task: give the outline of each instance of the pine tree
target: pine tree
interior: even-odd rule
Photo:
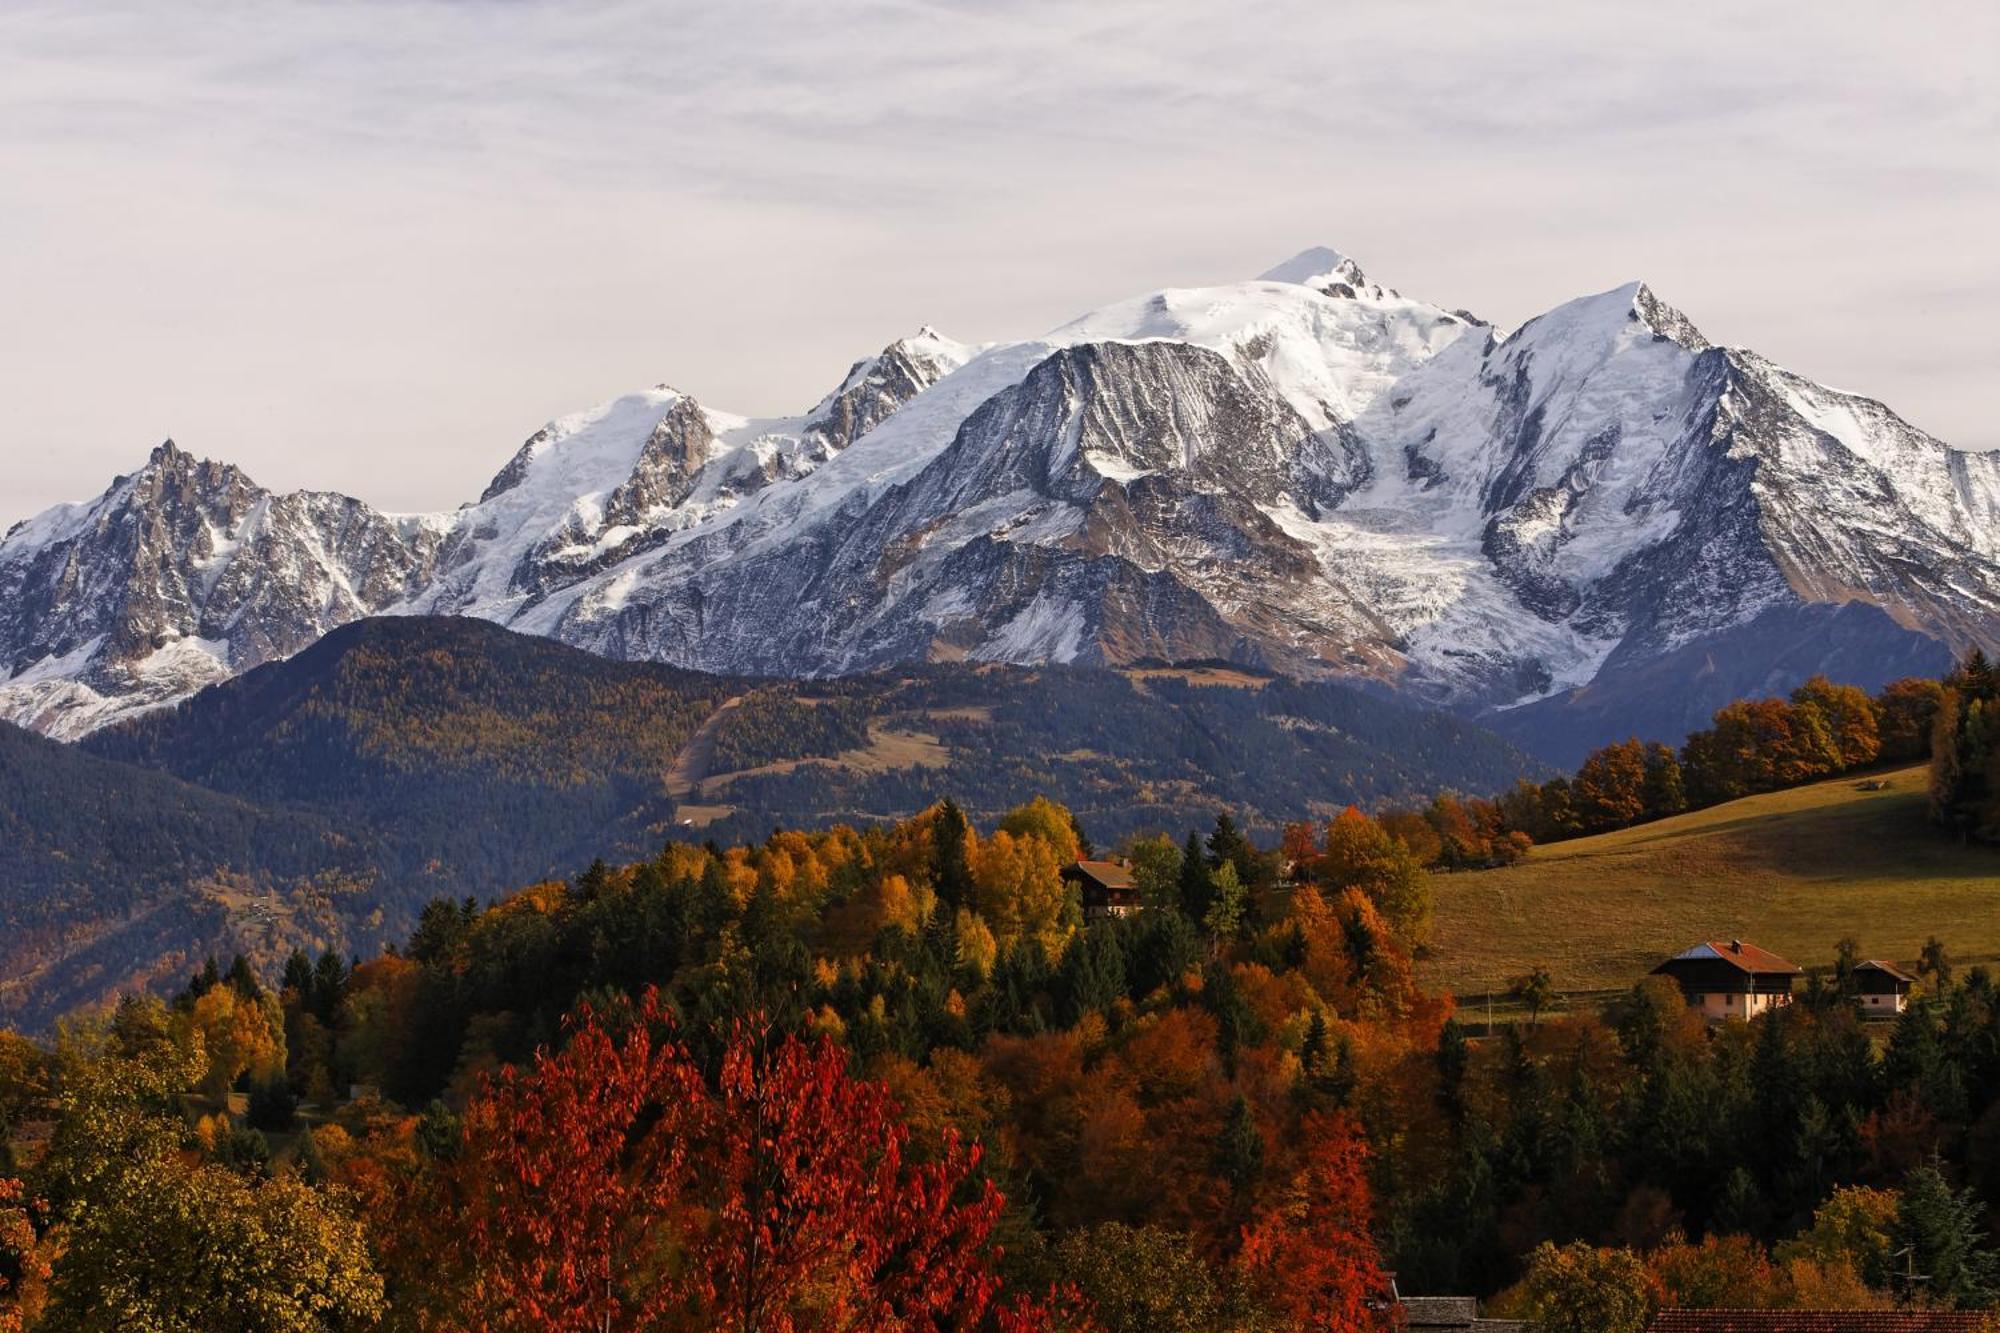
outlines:
[[[1239,1093],[1232,1103],[1223,1129],[1217,1141],[1216,1164],[1218,1172],[1229,1184],[1238,1198],[1246,1195],[1254,1185],[1262,1169],[1265,1144],[1247,1099]]]
[[[283,974],[283,988],[293,992],[303,1004],[310,998],[313,981],[313,969],[311,961],[302,949],[294,948],[287,959]]]
[[[263,993],[263,986],[245,956],[237,953],[224,980],[239,997],[248,1000],[257,1000]]]
[[[1331,1034],[1323,1012],[1316,1007],[1312,1012],[1300,1049],[1300,1061],[1302,1069],[1309,1079],[1318,1074],[1325,1066],[1331,1055]]]
[[[349,977],[347,967],[332,949],[323,952],[315,966],[310,1009],[322,1024],[331,1027],[338,1007],[345,994]]]
[[[1181,912],[1191,921],[1198,923],[1205,920],[1213,892],[1213,876],[1198,835],[1190,830],[1183,851],[1179,880],[1179,904]]]
[[[180,1003],[185,1006],[201,998],[221,983],[221,973],[214,955],[209,955],[206,959],[203,968],[191,977],[188,986],[180,998]]]
[[[1908,1251],[1907,1264],[1926,1278],[1920,1293],[1933,1302],[1956,1308],[1981,1308],[1994,1302],[2000,1275],[2000,1257],[1982,1245],[1985,1235],[1981,1219],[1983,1209],[1969,1190],[1956,1193],[1937,1167],[1928,1165],[1911,1172],[1901,1189],[1895,1229],[1896,1248]]]
[[[1455,1122],[1464,1111],[1463,1086],[1469,1064],[1470,1050],[1464,1027],[1455,1017],[1445,1021],[1440,1030],[1435,1058],[1439,1076],[1439,1104]]]
[[[591,902],[603,897],[609,887],[611,878],[609,866],[599,857],[579,876],[574,886],[574,894],[580,901]]]
[[[953,911],[962,906],[972,906],[974,902],[974,887],[967,856],[970,827],[962,811],[952,799],[946,798],[940,805],[932,830],[931,871],[934,889],[940,901]]]

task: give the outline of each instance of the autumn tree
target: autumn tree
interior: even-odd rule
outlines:
[[[1656,1301],[1653,1279],[1642,1261],[1626,1249],[1601,1249],[1580,1241],[1559,1247],[1545,1240],[1530,1254],[1527,1274],[1502,1305],[1531,1319],[1543,1333],[1643,1333]]]
[[[1683,769],[1679,759],[1671,748],[1658,742],[1648,742],[1644,748],[1644,763],[1645,773],[1642,791],[1645,818],[1653,819],[1663,818],[1685,811],[1688,803]]]
[[[1508,996],[1528,1009],[1531,1023],[1538,1023],[1542,1012],[1555,1004],[1559,997],[1550,968],[1539,962],[1526,973],[1511,979],[1508,988]]]
[[[1081,912],[1061,874],[1065,861],[1059,848],[1035,833],[1013,834],[1002,829],[976,845],[971,866],[976,909],[1003,944],[1025,937],[1035,938],[1049,953],[1057,952],[1077,923]]]
[[[1879,758],[1892,761],[1918,761],[1928,755],[1932,725],[1944,687],[1939,681],[1920,678],[1906,678],[1891,682],[1879,691],[1874,701],[1880,747]]]
[[[258,1182],[216,1164],[188,1165],[170,1156],[126,1164],[66,1229],[49,1308],[39,1326],[52,1332],[119,1327],[190,1333],[216,1328],[298,1330],[371,1326],[385,1311],[381,1278],[374,1271],[360,1224],[331,1199],[288,1173]]]
[[[1039,795],[1028,802],[1009,811],[1000,821],[999,830],[1017,837],[1034,836],[1047,843],[1061,863],[1075,862],[1082,852],[1074,818],[1066,808]]]
[[[1833,744],[1836,769],[1852,768],[1873,762],[1880,752],[1881,743],[1875,706],[1866,693],[1856,686],[1835,684],[1823,675],[1815,675],[1793,691],[1790,697],[1796,711],[1802,714],[1815,714],[1830,736]]]
[[[467,1112],[461,1151],[441,1168],[439,1190],[455,1216],[445,1243],[461,1297],[441,1315],[447,1326],[592,1330],[695,1326],[743,1329],[937,1327],[941,1321],[977,1319],[998,1285],[988,1270],[986,1241],[1002,1202],[990,1185],[970,1183],[979,1156],[948,1134],[925,1165],[907,1161],[908,1132],[882,1087],[849,1079],[843,1054],[829,1043],[777,1042],[744,1025],[727,1040],[713,1086],[672,1035],[661,1000],[649,991],[617,1027],[587,1009],[578,1014],[565,1047],[495,1076]],[[404,1226],[405,1245],[432,1243],[419,1214]]]
[[[1383,1299],[1389,1286],[1372,1234],[1372,1201],[1366,1178],[1368,1152],[1359,1127],[1345,1114],[1307,1115],[1299,1130],[1301,1165],[1280,1202],[1245,1231],[1237,1262],[1246,1282],[1262,1305],[1293,1327],[1356,1333],[1394,1328],[1394,1312]]]
[[[1075,1283],[1090,1305],[1091,1326],[1112,1333],[1206,1333],[1232,1324],[1231,1296],[1195,1247],[1189,1236],[1154,1226],[1133,1226],[1112,1222],[1071,1231],[1054,1247],[1054,1276]]]
[[[1350,805],[1328,825],[1318,871],[1321,882],[1338,889],[1357,888],[1371,900],[1407,945],[1421,944],[1428,936],[1431,911],[1431,890],[1429,878],[1404,846],[1390,837],[1377,822]]]
[[[1621,828],[1637,822],[1646,814],[1647,760],[1646,749],[1636,737],[1592,751],[1579,769],[1571,785],[1577,815],[1587,830],[1598,831]]]
[[[1177,907],[1182,859],[1181,849],[1164,833],[1133,838],[1124,850],[1141,904],[1152,910]]]
[[[61,1238],[48,1309],[39,1327],[53,1329],[143,1328],[175,1333],[215,1327],[300,1330],[371,1324],[382,1312],[382,1291],[359,1227],[342,1203],[284,1172],[269,1178],[197,1159],[177,1101],[213,1070],[199,1025],[189,1027],[148,1000],[124,1001],[110,1020],[68,1028],[58,1045],[59,1098],[56,1130],[36,1170]],[[234,989],[217,985],[197,999],[196,1005]]]
[[[39,1242],[36,1223],[41,1210],[38,1201],[31,1198],[20,1180],[0,1177],[0,1333],[20,1333],[24,1326],[23,1302],[50,1276],[47,1256]]]

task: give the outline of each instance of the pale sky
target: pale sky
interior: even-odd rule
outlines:
[[[1245,3],[532,3],[90,3],[0,0],[0,526],[58,501],[94,495],[166,436],[276,488],[335,488],[397,511],[468,501],[544,419],[664,380],[719,408],[759,414],[803,410],[860,357],[927,322],[965,341],[1032,336],[1106,302],[1157,288],[1246,279],[1307,245],[1333,245],[1403,292],[1511,325],[1570,297],[1642,277],[1716,341],[1751,346],[1802,374],[1880,398],[1919,426],[1967,448],[2000,446],[2000,4]]]

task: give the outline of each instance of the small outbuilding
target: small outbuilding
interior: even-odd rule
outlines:
[[[1859,1003],[1864,1015],[1886,1015],[1901,1014],[1907,1006],[1908,996],[1916,977],[1882,960],[1865,960],[1854,967],[1854,979]]]
[[[1679,985],[1689,1005],[1713,1022],[1733,1018],[1747,1019],[1791,1002],[1795,980],[1803,970],[1787,959],[1739,939],[1701,942],[1653,968],[1653,974],[1672,977]]]
[[[1124,862],[1109,860],[1078,860],[1061,871],[1064,880],[1079,885],[1084,918],[1088,921],[1128,916],[1137,913],[1141,905],[1137,888],[1129,867]]]

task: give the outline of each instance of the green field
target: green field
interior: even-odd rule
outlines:
[[[1436,928],[1419,974],[1426,984],[1469,996],[1500,987],[1538,962],[1549,965],[1559,989],[1571,993],[1625,988],[1662,959],[1702,939],[1748,939],[1808,967],[1830,962],[1840,937],[1855,936],[1865,956],[1913,962],[1927,938],[1935,934],[1959,961],[2000,958],[2000,848],[1959,845],[1925,821],[1925,770],[1912,768],[1866,778],[1889,785],[1871,792],[1854,776],[1734,802],[1640,827],[1536,848],[1524,862],[1508,869],[1436,876]]]

